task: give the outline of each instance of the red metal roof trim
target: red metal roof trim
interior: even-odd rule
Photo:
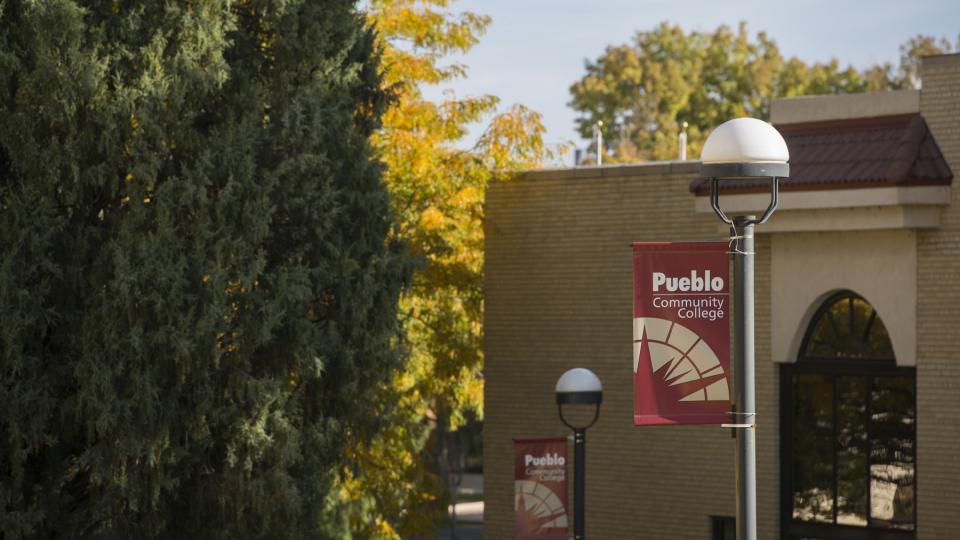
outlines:
[[[778,129],[784,137],[790,153],[791,178],[781,180],[781,191],[845,189],[918,185],[950,185],[954,176],[921,114],[908,114],[895,116],[777,125]],[[763,181],[745,181],[736,183],[726,182],[721,185],[722,192],[737,193],[764,192],[769,184]],[[700,195],[709,194],[709,179],[699,178],[690,183],[690,191]]]

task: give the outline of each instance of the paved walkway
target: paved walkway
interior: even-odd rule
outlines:
[[[453,505],[448,508],[448,514],[452,517],[455,515],[458,522],[476,523],[483,524],[484,501],[475,501],[473,502],[464,502]]]

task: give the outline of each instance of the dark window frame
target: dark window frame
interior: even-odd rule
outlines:
[[[730,516],[715,516],[709,516],[711,524],[711,540],[736,540],[736,522],[734,517]]]
[[[916,369],[911,367],[898,367],[893,358],[818,358],[805,356],[814,328],[837,301],[847,299],[864,299],[850,291],[843,291],[830,296],[822,303],[808,325],[797,362],[792,364],[783,364],[779,370],[780,402],[780,526],[782,539],[815,538],[826,540],[916,540],[917,512],[914,505],[914,530],[883,528],[869,525],[870,500],[869,469],[867,472],[867,500],[868,526],[857,526],[797,520],[793,520],[793,482],[794,478],[793,453],[794,379],[797,374],[809,374],[830,375],[834,389],[833,411],[836,416],[836,377],[841,376],[865,377],[869,396],[875,377],[893,376],[910,378],[913,383],[913,395],[916,400]],[[914,489],[914,501],[916,501],[917,480],[916,415],[913,422]],[[834,494],[837,490],[836,463],[834,465]],[[867,422],[867,436],[869,441],[872,422]],[[871,326],[876,318],[875,310],[870,318]],[[835,522],[838,507],[834,504],[833,509]],[[870,399],[867,403],[867,418],[870,413]],[[833,451],[835,461],[837,453]]]

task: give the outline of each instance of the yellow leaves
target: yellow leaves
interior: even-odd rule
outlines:
[[[387,87],[400,87],[405,89],[416,86],[417,82],[438,83],[447,78],[445,72],[437,67],[434,59],[419,57],[409,52],[395,49],[384,50],[382,61],[385,68],[384,81]]]
[[[450,3],[446,0],[374,0],[369,3],[368,18],[376,28],[383,47],[384,84],[389,88],[400,87],[405,92],[414,91],[419,83],[434,84],[466,75],[464,67],[455,63],[443,66],[438,63],[444,56],[454,52],[465,52],[473,46],[490,22],[489,17],[467,12],[455,15],[442,9]]]
[[[239,332],[236,330],[232,330],[228,333],[222,332],[218,332],[215,337],[216,339],[216,347],[218,351],[230,353],[235,353],[238,349]]]
[[[449,2],[442,0],[375,0],[370,2],[369,17],[380,33],[389,40],[404,39],[415,49],[423,49],[435,55],[447,54],[451,52],[465,52],[474,46],[491,21],[490,17],[468,12],[455,15],[449,12],[435,9],[430,6],[446,7]]]
[[[229,280],[225,289],[225,293],[229,296],[233,296],[239,294],[245,293],[247,290],[243,285],[240,279],[233,279]]]
[[[393,383],[393,387],[401,391],[406,391],[411,390],[416,382],[414,375],[408,371],[404,371],[397,374],[394,379]]]
[[[482,190],[475,186],[465,186],[457,192],[451,200],[451,204],[457,207],[464,208],[480,204],[483,202],[483,190]]]
[[[128,172],[124,178],[124,184],[131,184],[136,178],[133,172]],[[128,194],[120,199],[120,206],[125,206],[129,205],[131,198]],[[146,205],[150,204],[153,200],[151,196],[147,195],[142,198],[142,202]],[[145,188],[147,192],[152,192],[152,186],[148,184]]]
[[[375,520],[375,530],[378,538],[382,540],[394,540],[392,539],[400,540],[401,538],[395,529],[384,519],[378,516]]]
[[[481,143],[486,151],[489,166],[497,173],[509,173],[520,169],[538,167],[545,152],[542,136],[543,130],[541,114],[520,105],[514,105],[510,110],[494,117],[482,139]]]
[[[242,296],[249,291],[240,279],[236,278],[228,280],[223,289],[224,294],[232,300],[227,304],[228,310],[222,316],[224,330],[215,333],[215,344],[217,351],[225,353],[234,353],[238,351],[241,341],[241,333],[235,326],[235,322],[242,308],[248,305],[248,300]],[[203,284],[214,284],[223,283],[208,273],[199,276]],[[254,282],[254,288],[257,288],[258,283]]]
[[[416,434],[407,429],[412,426],[404,423],[393,423],[375,436],[368,438],[353,432],[346,433],[349,440],[346,451],[346,461],[352,465],[342,468],[337,480],[337,491],[341,500],[353,502],[358,512],[351,516],[351,530],[361,538],[423,538],[442,514],[432,489],[418,489],[421,479],[433,476],[418,459]],[[394,490],[410,495],[410,499],[394,496]],[[407,406],[403,402],[392,404],[391,410]]]
[[[419,225],[427,232],[435,231],[443,228],[446,223],[446,219],[442,213],[434,206],[431,206],[421,213]]]
[[[371,140],[385,166],[384,177],[398,224],[397,232],[411,251],[425,261],[401,301],[408,361],[384,389],[384,414],[391,419],[383,431],[371,438],[357,437],[348,457],[357,466],[343,476],[341,487],[354,498],[372,497],[376,509],[356,523],[361,531],[371,536],[427,537],[436,520],[445,514],[445,504],[439,503],[444,489],[421,452],[432,425],[438,422],[455,427],[463,421],[465,410],[481,411],[483,399],[482,354],[480,347],[482,328],[483,201],[487,185],[521,168],[535,165],[543,155],[541,116],[518,105],[495,115],[500,100],[494,95],[460,98],[449,92],[436,102],[424,98],[420,84],[439,84],[466,73],[459,64],[442,65],[448,53],[470,49],[491,20],[487,17],[470,13],[452,14],[446,10],[451,0],[369,0],[368,15],[378,31],[383,49],[384,84],[396,97],[382,119],[382,128]],[[465,140],[477,122],[488,125],[474,141]]]

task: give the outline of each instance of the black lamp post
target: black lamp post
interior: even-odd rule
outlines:
[[[562,422],[574,432],[574,540],[584,540],[585,455],[585,431],[597,421],[602,400],[602,384],[598,377],[590,370],[583,368],[574,368],[564,373],[558,380],[555,389],[559,415]],[[592,420],[585,425],[571,425],[563,415],[564,405],[594,405],[595,409]]]

